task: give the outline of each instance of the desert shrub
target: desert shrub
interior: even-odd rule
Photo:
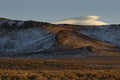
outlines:
[[[11,76],[10,80],[21,80],[20,77],[16,76]]]
[[[33,75],[29,75],[31,76],[28,76],[28,80],[36,80],[37,76]]]

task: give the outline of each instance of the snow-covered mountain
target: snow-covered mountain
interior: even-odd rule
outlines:
[[[2,18],[0,20],[0,56],[3,57],[39,57],[43,58],[43,57],[47,58],[54,57],[58,58],[59,56],[64,57],[73,56],[74,53],[74,57],[79,57],[76,55],[86,54],[97,55],[96,52],[97,54],[100,50],[103,51],[113,51],[118,50],[117,45],[119,48],[120,44],[120,36],[119,38],[120,29],[119,25],[113,26],[107,26],[109,25],[103,26],[80,26],[76,25],[54,24],[47,23],[43,22],[33,21],[25,21],[13,20]],[[105,43],[108,42],[110,43]]]
[[[102,26],[89,26],[85,27],[80,30],[77,31],[79,32],[92,37],[99,40],[107,42],[120,47],[120,25],[106,25]]]

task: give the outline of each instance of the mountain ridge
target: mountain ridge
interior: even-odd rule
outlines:
[[[45,56],[46,51],[52,55],[52,53],[56,53],[56,51],[58,51],[57,53],[61,54],[64,53],[68,54],[68,57],[71,50],[73,50],[73,54],[78,53],[77,55],[81,53],[82,49],[80,51],[76,52],[76,49],[79,49],[85,47],[89,47],[85,50],[88,50],[88,54],[92,52],[96,54],[98,54],[100,50],[105,52],[109,54],[110,52],[108,51],[113,51],[115,54],[117,50],[118,51],[119,51],[117,47],[120,47],[115,44],[110,43],[106,43],[105,41],[100,39],[96,37],[94,37],[93,33],[96,32],[103,31],[102,35],[104,32],[106,37],[106,32],[110,33],[111,35],[110,30],[113,30],[114,32],[115,34],[114,35],[119,36],[117,34],[120,33],[119,26],[120,25],[116,25],[116,27],[110,26],[111,25],[97,26],[88,26],[78,25],[60,24],[53,24],[42,22],[34,21],[30,20],[26,21],[12,20],[0,20],[0,52],[1,57],[4,57],[5,54],[8,58],[9,57],[8,55],[12,56],[17,55],[33,53],[38,53],[33,56],[31,54],[31,57]],[[101,32],[97,35],[98,36],[99,36]],[[117,43],[119,44],[119,39]],[[55,55],[52,56],[52,57],[53,58]],[[63,54],[63,58],[65,57]],[[118,37],[115,37],[115,38],[116,39]],[[116,33],[115,32],[115,31],[118,32]],[[84,48],[83,51],[84,53]],[[17,57],[19,57],[18,55]],[[79,56],[80,58],[80,55]]]

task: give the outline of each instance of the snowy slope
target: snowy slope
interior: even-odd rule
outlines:
[[[93,26],[87,27],[82,28],[76,31],[82,33],[84,33],[82,34],[88,35],[96,39],[110,43],[114,44],[112,45],[120,46],[120,26],[119,25],[113,26],[109,26],[105,25],[107,26],[98,26],[94,27],[96,26],[91,27]]]
[[[48,34],[43,30],[40,28],[29,28],[27,29],[19,30],[11,32],[6,33],[7,31],[0,32],[0,45],[1,43],[0,48],[0,53],[5,53],[3,54],[8,53],[12,54],[15,53],[25,53],[30,52],[36,50],[43,50],[48,49],[52,46],[54,39],[54,35],[52,34]]]

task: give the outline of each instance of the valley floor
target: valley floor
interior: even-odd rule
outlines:
[[[0,58],[0,80],[120,80],[120,58],[116,56],[113,57],[109,56],[104,57],[102,56],[97,56],[99,57],[93,56],[90,56],[86,57],[82,57],[79,59],[59,59],[41,59],[23,58]]]

